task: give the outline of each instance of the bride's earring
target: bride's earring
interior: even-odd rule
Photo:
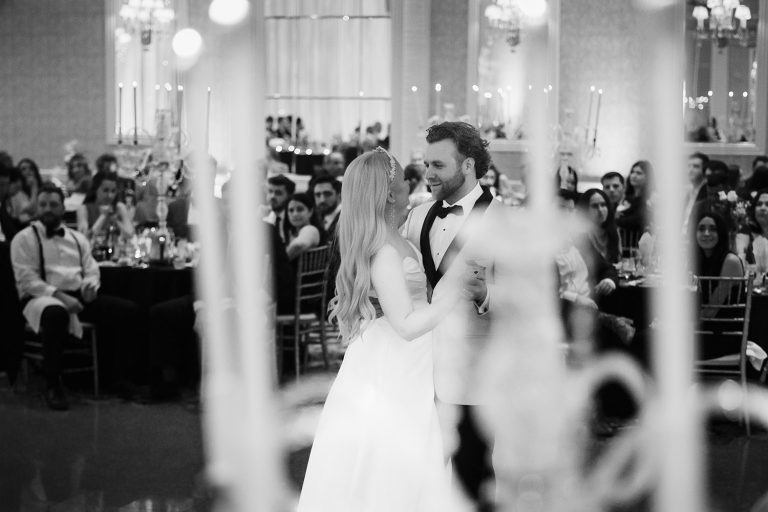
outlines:
[[[396,229],[395,220],[395,215],[394,208],[393,206],[388,209],[386,216],[387,216],[387,225],[393,229]]]

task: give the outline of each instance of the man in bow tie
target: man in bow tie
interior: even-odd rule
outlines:
[[[502,202],[494,201],[490,192],[479,185],[479,178],[486,174],[491,161],[486,142],[472,125],[459,122],[445,122],[428,128],[425,162],[427,167],[425,176],[434,200],[414,207],[403,228],[403,234],[421,250],[428,282],[433,297],[439,297],[450,285],[450,279],[442,279],[447,273],[460,277],[467,302],[462,304],[433,331],[434,377],[436,396],[444,432],[455,426],[459,439],[458,447],[448,447],[455,477],[479,510],[491,510],[493,498],[493,475],[490,450],[494,442],[478,423],[476,406],[483,402],[476,385],[476,362],[489,339],[491,314],[493,310],[493,269],[491,264],[482,265],[467,255],[478,241],[468,227],[473,222],[487,222],[492,212],[505,207]]]
[[[71,335],[79,338],[83,332],[79,320],[93,321],[96,325],[100,375],[107,386],[113,385],[115,391],[124,392],[130,387],[126,380],[131,354],[128,348],[137,341],[138,306],[130,301],[114,297],[99,295],[100,277],[99,268],[92,256],[90,244],[84,235],[63,225],[64,199],[62,190],[49,182],[40,187],[38,195],[38,219],[17,234],[11,244],[11,257],[17,289],[22,303],[23,313],[32,330],[38,333],[43,346],[43,369],[47,383],[46,400],[51,409],[67,410],[68,402],[61,380],[61,364],[62,350]]]

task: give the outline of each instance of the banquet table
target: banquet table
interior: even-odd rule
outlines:
[[[654,318],[651,303],[651,297],[654,286],[638,283],[634,281],[622,280],[617,288],[609,298],[600,304],[601,309],[605,312],[629,318],[633,321],[635,327],[640,329],[648,326]],[[760,345],[764,350],[768,351],[768,290],[758,287],[753,291],[748,339]]]
[[[133,301],[145,310],[156,304],[164,301],[189,295],[193,293],[193,269],[188,267],[179,269],[171,267],[158,267],[152,266],[146,267],[100,266],[101,284],[100,293],[123,298]]]

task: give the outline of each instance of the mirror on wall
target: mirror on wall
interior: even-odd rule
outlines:
[[[291,151],[295,154],[321,156],[339,148],[354,153],[361,148],[370,149],[378,145],[387,145],[391,115],[391,19],[389,2],[385,0],[334,1],[300,0],[266,0],[265,5],[265,26],[267,51],[266,102],[266,130],[273,138],[279,139],[282,152]]]
[[[763,151],[765,139],[765,63],[764,33],[765,0],[697,0],[686,4],[686,68],[683,103],[686,142],[697,145],[720,146],[726,153],[729,149]]]

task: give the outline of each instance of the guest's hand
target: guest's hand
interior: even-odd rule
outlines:
[[[97,291],[95,283],[88,283],[83,287],[82,292],[82,298],[85,303],[90,303],[94,301],[97,296]]]
[[[110,205],[103,205],[98,207],[101,215],[107,217],[108,217],[113,214],[112,206]]]
[[[485,271],[485,267],[478,265],[473,260],[468,261],[464,277],[463,295],[467,300],[471,300],[481,306],[487,295],[487,288]]]
[[[610,278],[605,278],[596,285],[594,289],[595,294],[599,296],[608,295],[612,293],[615,290],[616,286],[613,280],[609,279]]]
[[[53,296],[62,302],[67,312],[77,314],[83,311],[83,306],[81,302],[75,298],[65,293],[60,291],[56,291]]]

